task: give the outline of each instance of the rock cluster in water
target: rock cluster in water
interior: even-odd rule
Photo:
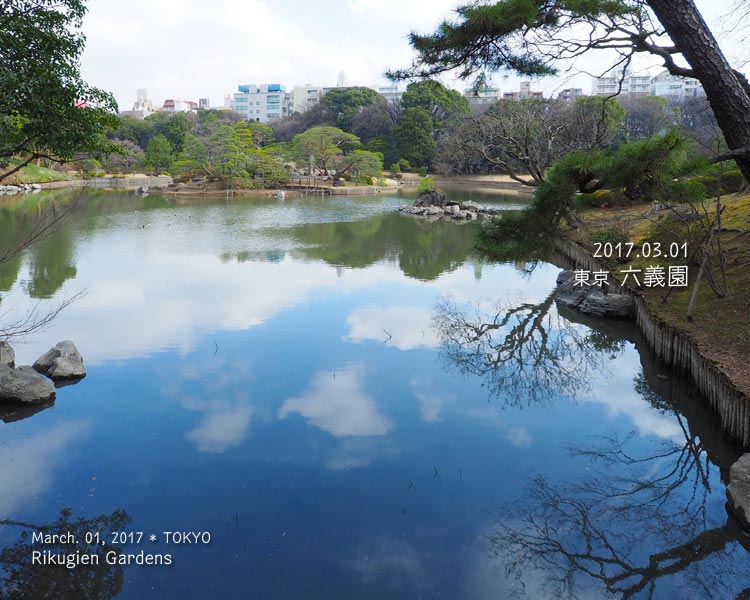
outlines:
[[[55,398],[55,382],[74,381],[87,376],[81,355],[71,341],[67,340],[57,344],[36,361],[33,366],[25,366],[15,367],[15,357],[12,347],[6,342],[0,342],[0,402],[31,404],[47,402]]]
[[[576,284],[574,270],[564,270],[557,277],[556,299],[562,305],[575,309],[584,314],[600,317],[609,317],[626,319],[631,317],[633,310],[633,299],[629,294],[607,293],[605,289],[597,286]]]
[[[741,522],[746,530],[750,532],[750,452],[739,458],[730,468],[730,482],[726,490],[728,501],[733,511]]]
[[[427,217],[440,218],[450,218],[456,220],[475,220],[479,218],[487,218],[500,213],[498,209],[484,207],[471,201],[462,202],[448,201],[446,195],[439,190],[422,194],[411,206],[401,206],[398,211],[408,214]]]
[[[41,185],[37,184],[23,184],[21,185],[0,185],[0,195],[13,195],[21,193],[37,193],[42,190]]]

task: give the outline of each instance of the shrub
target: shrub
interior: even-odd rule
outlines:
[[[402,158],[398,162],[399,165],[402,172],[411,172],[414,170],[413,169],[410,163],[407,159]]]
[[[425,177],[427,177],[427,170],[425,166],[421,166],[418,171],[419,175],[424,178]]]
[[[424,193],[434,192],[435,188],[434,183],[431,177],[426,176],[421,179],[416,191],[421,194]]]
[[[663,199],[675,203],[690,203],[697,202],[705,198],[707,193],[706,187],[699,181],[697,181],[694,179],[682,180],[668,183],[664,186]]]

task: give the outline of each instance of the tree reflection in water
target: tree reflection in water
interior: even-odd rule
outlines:
[[[492,315],[488,315],[477,305],[471,313],[447,298],[438,304],[432,321],[441,339],[440,355],[445,364],[464,376],[472,375],[480,377],[492,396],[503,398],[508,405],[521,406],[549,400],[560,395],[575,397],[587,389],[594,374],[605,372],[607,359],[614,359],[624,349],[624,341],[610,338],[598,332],[570,325],[555,309],[554,293],[540,303],[522,303],[515,306],[498,306]]]
[[[524,494],[499,514],[492,531],[486,538],[487,552],[499,559],[516,582],[517,595],[535,597],[541,592],[530,587],[540,580],[544,597],[567,598],[608,596],[618,598],[750,598],[750,539],[734,518],[716,505],[716,492],[723,498],[723,490],[712,491],[716,467],[725,482],[729,466],[741,452],[725,440],[715,418],[707,412],[703,401],[681,377],[663,377],[659,364],[645,351],[641,351],[642,370],[634,381],[635,389],[647,403],[676,424],[677,437],[653,444],[646,449],[636,435],[593,437],[588,444],[568,448],[572,460],[584,468],[585,477],[569,481],[552,481],[540,476],[531,479]],[[445,300],[436,309],[435,325],[441,335],[441,357],[461,374],[481,376],[491,393],[518,407],[561,395],[574,396],[625,346],[623,331],[610,322],[588,319],[555,308],[552,295],[542,302],[500,307],[490,318],[477,308],[473,314]],[[643,344],[631,328],[627,336],[639,346]],[[587,328],[578,327],[574,320],[587,324]]]
[[[86,533],[101,532],[102,543],[107,532],[120,530],[131,521],[126,511],[116,510],[110,515],[103,515],[89,519],[83,518],[71,519],[71,509],[64,509],[57,520],[51,524],[39,525],[12,520],[0,520],[0,531],[5,533],[11,528],[21,528],[20,540],[0,550],[0,599],[8,599],[103,600],[113,598],[120,592],[124,581],[124,574],[122,565],[109,565],[105,559],[106,552],[120,552],[120,548],[106,544],[86,543]],[[32,550],[47,550],[55,554],[96,554],[99,558],[99,565],[79,565],[71,569],[61,565],[44,565],[32,564]],[[76,543],[33,544],[31,535],[35,532],[46,534],[72,534]]]
[[[581,481],[552,483],[543,477],[536,477],[528,484],[524,496],[497,518],[494,531],[486,538],[488,551],[501,560],[523,591],[524,583],[535,574],[541,574],[544,588],[556,597],[574,598],[591,594],[591,586],[616,598],[738,598],[747,593],[749,558],[741,544],[749,548],[747,538],[731,514],[723,522],[711,524],[707,514],[709,495],[708,479],[702,471],[705,455],[687,438],[685,445],[660,446],[651,453],[636,455],[627,448],[629,441],[610,438],[599,448],[591,447],[572,451],[592,459],[593,474]]]

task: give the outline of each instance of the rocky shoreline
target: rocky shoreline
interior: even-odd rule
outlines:
[[[42,189],[41,184],[35,184],[5,185],[0,185],[0,195],[10,195],[34,193],[39,193]]]

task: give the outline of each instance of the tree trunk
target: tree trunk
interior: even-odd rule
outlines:
[[[646,0],[680,52],[691,66],[695,76],[701,83],[726,141],[731,151],[750,147],[750,98],[747,82],[742,80],[743,76],[732,69],[719,47],[717,42],[692,0]],[[748,182],[750,182],[750,156],[735,159],[739,167]]]

